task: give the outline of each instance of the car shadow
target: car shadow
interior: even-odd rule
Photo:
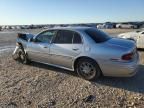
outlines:
[[[131,77],[120,78],[118,77],[104,77],[104,76],[99,78],[99,79],[96,80],[91,82],[92,84],[92,85],[96,86],[96,84],[99,84],[108,86],[116,88],[119,88],[133,92],[140,93],[144,93],[144,65],[140,65],[139,68],[139,70],[135,76]],[[76,72],[70,71],[63,69],[58,68],[56,67],[43,64],[35,62],[33,62],[29,65],[36,67],[45,69],[57,72],[62,73],[69,75],[71,75],[75,77],[79,77]]]
[[[93,84],[97,84],[96,83],[112,87],[117,88],[119,88],[133,92],[140,93],[144,93],[144,65],[140,65],[139,68],[139,70],[135,76],[131,77],[120,78],[118,77],[102,77],[96,81],[92,82]]]
[[[63,69],[53,66],[40,63],[32,61],[29,65],[32,66],[44,69],[53,71],[66,74],[71,75],[77,77],[78,77],[77,73],[75,72]]]

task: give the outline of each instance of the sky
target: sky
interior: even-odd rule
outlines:
[[[31,24],[59,24],[88,23],[95,23],[108,22],[108,21],[112,22],[116,22],[137,21],[144,21],[144,0],[0,0],[0,25],[19,25],[26,24],[24,25]]]

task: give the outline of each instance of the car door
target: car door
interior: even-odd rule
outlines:
[[[53,42],[50,47],[50,51],[52,62],[53,64],[68,68],[72,69],[73,68],[72,66],[74,58],[80,54],[83,46],[81,36],[77,33],[72,31],[66,30],[59,30],[57,33],[57,34]]]
[[[141,32],[138,37],[137,42],[137,47],[140,48],[144,48],[144,32]]]
[[[55,35],[56,33],[56,31],[52,30],[48,30],[50,31],[45,31],[41,33],[35,37],[34,38],[31,43],[30,41],[28,44],[28,46],[27,50],[28,56],[31,60],[38,61],[44,63],[51,63],[50,56],[50,49],[51,41]]]

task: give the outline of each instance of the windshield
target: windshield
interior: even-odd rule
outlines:
[[[94,29],[89,29],[85,30],[86,34],[87,34],[97,43],[101,43],[106,41],[112,38],[110,37],[105,33],[99,30],[92,28]]]

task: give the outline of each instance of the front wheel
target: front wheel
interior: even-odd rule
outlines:
[[[12,56],[14,60],[15,60],[23,64],[28,64],[29,62],[29,61],[25,52],[23,48],[20,46],[21,47],[16,47],[16,48]]]
[[[98,78],[99,76],[100,78],[101,72],[101,71],[99,67],[96,62],[90,59],[80,59],[77,64],[77,65],[76,69],[79,76],[87,80],[94,80]]]

